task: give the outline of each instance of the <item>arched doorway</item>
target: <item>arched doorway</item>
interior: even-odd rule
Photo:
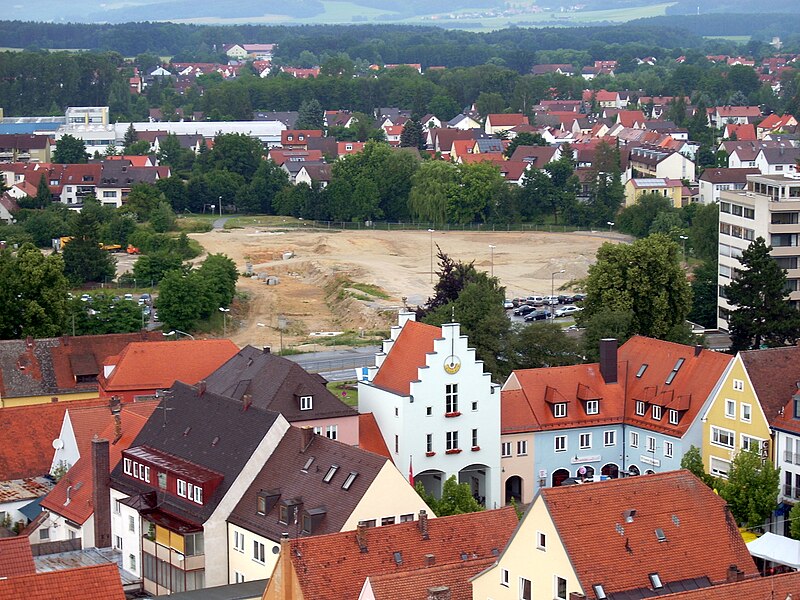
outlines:
[[[656,473],[651,469],[649,469],[645,471],[645,475],[651,475]]]
[[[505,503],[509,504],[512,499],[518,504],[522,504],[522,480],[520,476],[515,475],[508,478],[505,483]]]
[[[601,472],[602,475],[612,479],[615,479],[619,477],[619,469],[617,465],[613,463],[608,463],[602,467]]]
[[[444,474],[442,471],[434,470],[427,470],[414,475],[414,483],[421,482],[426,492],[437,499],[441,498],[444,479]]]
[[[595,473],[594,467],[590,465],[584,465],[578,468],[576,477],[584,481],[592,481]]]
[[[554,471],[552,475],[552,486],[557,487],[561,486],[564,481],[570,477],[570,473],[565,469],[559,469]]]
[[[461,469],[458,473],[458,483],[467,483],[473,496],[481,505],[486,506],[486,499],[492,492],[488,488],[490,480],[489,474],[491,470],[487,465],[479,464],[472,464]],[[490,498],[492,502],[498,502],[500,498]]]
[[[638,467],[636,465],[633,465],[629,466],[628,471],[629,476],[636,476],[640,475],[640,471]]]

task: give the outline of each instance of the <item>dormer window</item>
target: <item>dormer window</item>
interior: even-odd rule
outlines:
[[[554,416],[557,418],[562,418],[567,416],[567,403],[555,403],[554,406]]]
[[[599,413],[599,400],[587,400],[586,403],[586,415],[595,415]]]
[[[652,408],[652,418],[655,420],[660,421],[662,417],[662,407],[657,405],[653,405]]]
[[[298,499],[289,499],[291,500],[286,500],[281,503],[279,513],[279,523],[286,525],[296,523],[298,509],[300,506]]]
[[[265,515],[271,511],[280,499],[281,493],[280,489],[266,490],[263,489],[258,492],[256,497],[257,503],[257,512],[262,515]]]
[[[677,410],[671,409],[669,411],[669,423],[672,425],[678,425],[679,421],[679,413]]]
[[[300,410],[304,411],[307,410],[312,410],[313,406],[313,396],[300,396]]]
[[[644,416],[644,415],[646,411],[646,405],[645,401],[637,400],[635,406],[635,411],[636,415],[640,416]]]

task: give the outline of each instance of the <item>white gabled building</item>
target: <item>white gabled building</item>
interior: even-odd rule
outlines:
[[[475,497],[491,509],[500,505],[500,388],[494,384],[465,336],[461,336],[459,323],[449,323],[436,327],[416,322],[414,313],[400,312],[399,325],[392,328],[390,339],[384,341],[382,351],[376,355],[376,365],[365,370],[359,383],[359,412],[373,414],[396,466],[403,474],[412,473],[415,481],[421,481],[428,491],[439,497],[445,481],[454,474],[458,481],[469,484]]]

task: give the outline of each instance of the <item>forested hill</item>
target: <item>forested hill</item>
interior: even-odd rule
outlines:
[[[773,36],[788,38],[800,36],[800,14],[795,10],[791,12],[787,9],[786,13],[766,13],[755,19],[752,13],[748,14],[744,11],[734,14],[676,14],[632,20],[626,24],[635,27],[664,27],[684,30],[700,36],[749,36],[755,39],[770,41]],[[796,0],[792,0],[792,5],[796,5]],[[750,6],[757,6],[752,2]]]

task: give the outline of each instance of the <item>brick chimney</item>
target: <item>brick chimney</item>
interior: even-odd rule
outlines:
[[[419,512],[418,526],[424,540],[429,540],[428,517],[427,513],[424,509]]]
[[[741,581],[744,579],[744,572],[738,568],[736,564],[732,564],[727,568],[726,582],[731,583]]]
[[[301,453],[304,453],[308,448],[312,442],[314,438],[314,432],[313,428],[309,426],[304,427],[300,428],[301,434]]]
[[[451,600],[451,591],[449,587],[445,586],[437,586],[428,588],[428,593],[427,600]]]
[[[356,535],[356,539],[361,553],[368,553],[367,536],[367,525],[363,523],[359,523],[357,527]]]
[[[600,354],[600,372],[606,384],[610,384],[617,383],[617,372],[618,368],[617,351],[617,340],[613,338],[605,338],[600,340],[600,344],[599,348]]]
[[[579,592],[570,592],[569,596],[569,600],[585,600],[586,596],[583,594]]]
[[[109,441],[95,437],[92,441],[91,448],[93,484],[92,497],[92,502],[94,510],[94,546],[98,548],[111,547],[111,511],[109,453]]]
[[[696,344],[694,347],[694,356],[697,357],[700,355],[703,349],[703,345],[701,344]]]

